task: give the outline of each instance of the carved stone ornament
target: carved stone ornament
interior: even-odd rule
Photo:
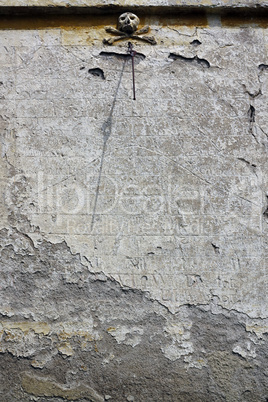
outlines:
[[[138,26],[140,22],[139,18],[134,14],[130,12],[126,12],[119,16],[118,20],[117,29],[110,27],[105,27],[106,32],[110,33],[117,36],[108,39],[104,39],[102,43],[110,45],[117,41],[131,38],[141,40],[149,43],[155,46],[156,42],[153,36],[147,36],[141,35],[149,32],[149,26],[147,25],[142,28],[138,30]]]

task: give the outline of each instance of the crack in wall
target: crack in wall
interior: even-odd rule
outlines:
[[[254,139],[257,143],[258,145],[259,143],[259,142],[254,132],[255,128],[255,116],[256,112],[255,107],[251,104],[248,110],[249,128],[249,132]]]

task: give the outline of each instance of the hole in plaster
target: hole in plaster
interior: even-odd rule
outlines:
[[[191,42],[189,43],[194,46],[198,46],[202,44],[198,39],[196,39]]]
[[[262,71],[267,70],[268,69],[268,65],[264,64],[261,64],[257,67]]]
[[[109,52],[102,51],[100,54],[100,56],[110,57],[114,57],[118,59],[131,59],[131,58],[130,54],[125,53]],[[143,54],[138,52],[135,55],[135,60],[142,60],[146,58],[147,57]]]
[[[205,59],[201,59],[197,56],[190,58],[185,57],[178,54],[171,53],[168,57],[174,60],[178,60],[183,61],[187,63],[191,63],[200,65],[205,68],[210,68],[210,63]]]
[[[250,123],[256,122],[255,121],[255,110],[254,106],[250,105],[250,107],[248,111],[248,114]]]
[[[105,78],[103,70],[99,68],[91,68],[93,69],[89,69],[88,72],[89,73],[93,75],[94,76],[96,76],[102,78],[104,80]]]

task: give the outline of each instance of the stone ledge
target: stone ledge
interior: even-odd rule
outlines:
[[[63,0],[1,0],[1,7],[32,7],[30,6],[39,7],[67,7],[65,8],[74,7],[98,7],[109,6],[134,7],[140,6],[153,7],[157,6],[162,7],[172,7],[170,8],[179,7],[211,7],[215,8],[224,7],[232,8],[243,7],[268,7],[268,0],[177,0],[173,1],[169,0],[151,0],[147,1],[141,0],[132,1],[120,0],[71,0],[67,1]]]
[[[234,10],[245,11],[254,11],[268,9],[268,0],[180,0],[148,0],[150,1],[141,0],[132,1],[122,0],[60,0],[1,0],[0,11],[1,14],[22,14],[36,12],[41,13],[89,13],[112,12],[126,10],[134,11],[138,8],[141,11],[148,12],[165,13],[174,12],[175,10],[182,11],[196,10],[217,11],[221,12]]]

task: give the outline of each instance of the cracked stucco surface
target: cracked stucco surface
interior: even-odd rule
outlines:
[[[126,56],[127,41],[111,47],[102,45],[102,39],[109,36],[101,26],[0,30],[0,79],[1,181],[1,215],[0,394],[5,401],[113,400],[118,401],[267,401],[267,395],[267,212],[268,208],[267,151],[268,144],[267,103],[268,79],[267,30],[260,25],[226,26],[215,16],[201,23],[185,25],[148,16],[145,20],[158,43],[155,47],[135,41],[136,101],[132,101],[131,60]],[[116,26],[112,15],[108,24]]]

